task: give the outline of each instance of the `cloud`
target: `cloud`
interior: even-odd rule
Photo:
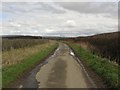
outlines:
[[[67,20],[65,24],[66,27],[71,28],[76,26],[76,22],[73,20]]]
[[[21,0],[21,2],[70,2],[71,1],[66,0]],[[72,3],[73,2],[118,2],[120,0],[71,0]],[[0,0],[3,2],[20,2],[19,0]]]
[[[11,26],[17,27],[21,27],[21,25],[17,23],[11,22],[10,21]]]
[[[47,33],[51,33],[55,31],[54,29],[45,29],[46,34]]]
[[[71,36],[90,35],[101,33],[117,31],[118,24],[117,13],[113,8],[117,9],[118,8],[110,3],[83,3],[79,2],[75,3],[70,3],[68,2],[64,3],[44,2],[27,2],[25,3],[21,2],[14,3],[16,2],[8,2],[2,4],[3,10],[3,12],[2,12],[5,17],[1,17],[3,18],[3,34],[11,34],[33,35],[52,36],[66,36],[64,37]]]
[[[78,2],[80,3],[76,2],[58,2],[58,4],[59,4],[65,8],[67,9],[76,11],[82,13],[108,13],[113,14],[118,11],[117,6],[118,6],[118,2]]]
[[[66,12],[64,8],[59,6],[60,5],[55,5],[51,2],[52,3],[48,2],[44,3],[45,2],[34,2],[36,3],[30,2],[5,2],[1,5],[4,7],[2,7],[5,13],[6,12],[17,14],[26,13],[32,12],[34,13],[38,12],[41,13],[45,13],[49,11],[49,12],[56,13],[65,13]],[[21,6],[22,4],[22,8]]]

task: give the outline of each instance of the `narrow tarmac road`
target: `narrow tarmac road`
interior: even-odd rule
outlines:
[[[36,78],[38,83],[38,87],[41,88],[96,88],[96,86],[93,81],[89,76],[85,74],[85,71],[81,65],[77,62],[73,52],[71,50],[66,44],[62,44],[62,42],[59,46],[59,47],[56,51],[54,55],[53,55],[49,58],[48,59],[46,64],[42,66],[38,72],[37,71]]]

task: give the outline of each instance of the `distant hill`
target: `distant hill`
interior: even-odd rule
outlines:
[[[4,35],[0,37],[3,37],[1,38],[14,39],[42,39],[42,37],[40,36],[29,36],[17,35]]]
[[[41,38],[48,39],[52,39],[56,40],[57,39],[62,40],[66,39],[65,40],[67,39],[70,40],[68,39],[73,40],[79,41],[80,40],[94,39],[107,38],[118,38],[120,36],[120,32],[114,32],[112,33],[104,33],[90,36],[86,36],[82,37],[84,36],[76,37],[53,37],[55,36],[51,37],[53,36],[48,37],[42,36],[30,36],[26,35],[28,36],[20,35],[6,35],[0,36],[0,37],[4,38],[15,39],[16,38],[21,39],[21,38],[25,39],[29,38],[27,39],[43,39]]]
[[[82,37],[77,37],[73,39],[80,40],[81,39],[82,41],[82,39],[84,40],[87,39],[85,40],[90,39],[100,39],[105,38],[103,39],[107,38],[111,39],[109,38],[119,38],[120,34],[120,32],[113,32],[111,33],[104,33],[90,36]]]

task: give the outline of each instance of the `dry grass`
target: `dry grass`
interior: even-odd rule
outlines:
[[[27,72],[29,71],[27,70],[32,70],[34,67],[35,66],[43,60],[49,55],[58,47],[58,43],[51,42],[47,42],[49,43],[43,44],[38,46],[38,45],[27,49],[27,46],[25,50],[21,50],[20,48],[21,52],[21,54],[18,49],[18,51],[16,55],[20,53],[20,57],[24,57],[24,59],[20,59],[16,56],[14,54],[16,53],[13,53],[14,56],[12,56],[14,60],[14,57],[17,59],[15,60],[14,63],[12,63],[10,62],[14,62],[12,60],[12,58],[9,62],[9,63],[13,64],[12,65],[8,64],[6,64],[6,66],[2,68],[2,84],[3,88],[9,88],[9,85],[11,85],[11,83],[17,80],[21,77]],[[27,56],[24,55],[28,54],[27,55]],[[15,61],[17,60],[18,62]],[[10,54],[9,52],[8,54]]]
[[[8,51],[14,49],[23,48],[30,47],[34,45],[42,44],[48,42],[48,40],[40,39],[15,39],[17,38],[11,39],[7,39],[3,38],[2,41],[2,51]]]
[[[22,59],[23,60],[25,58],[37,53],[43,50],[43,49],[48,47],[49,46],[54,44],[56,42],[53,41],[52,41],[42,44],[37,45],[30,47],[15,49],[11,49],[13,50],[3,52],[2,55],[2,63],[3,67],[8,66],[14,64],[20,63]]]

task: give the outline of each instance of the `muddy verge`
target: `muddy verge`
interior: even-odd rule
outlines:
[[[84,71],[85,76],[87,74],[85,72],[87,72],[89,76],[94,82],[97,88],[107,88],[107,86],[102,78],[103,77],[101,77],[92,69],[87,65],[86,64],[83,59],[82,61],[79,56],[78,57],[76,53],[71,47],[69,48],[73,51],[71,52],[75,52],[74,53],[75,56],[74,56],[77,62],[81,65],[82,64],[85,71]],[[69,46],[69,45],[68,44],[68,46]]]
[[[11,82],[11,84],[6,88],[37,88],[38,87],[38,83],[35,78],[36,73],[39,71],[40,67],[41,67],[45,64],[47,63],[47,58],[49,58],[53,55],[54,55],[57,50],[58,46],[54,49],[54,50],[41,60],[32,67],[26,71],[20,76],[19,77],[16,81]]]

